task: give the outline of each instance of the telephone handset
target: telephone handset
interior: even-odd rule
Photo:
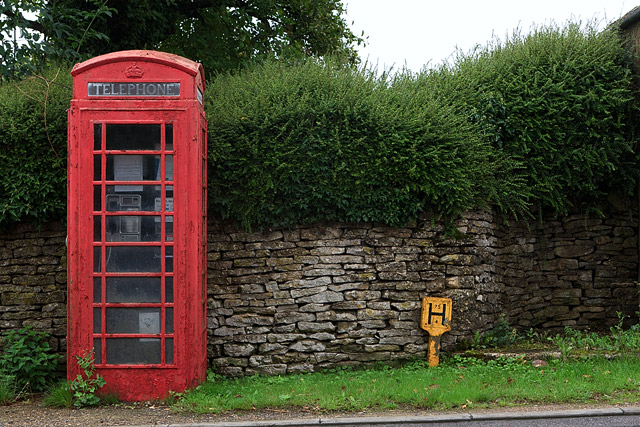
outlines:
[[[140,241],[141,229],[140,223],[141,221],[141,216],[109,216],[107,219],[107,241],[135,242]],[[114,194],[112,195],[107,195],[107,206],[109,211],[141,211],[141,195],[120,195]]]
[[[106,232],[108,241],[136,242],[141,240],[141,216],[111,216],[107,218],[107,228]],[[143,179],[143,157],[139,155],[114,156],[113,162],[114,172],[114,179],[117,181],[138,181]],[[106,197],[107,211],[141,211],[141,194],[109,194]],[[114,189],[116,193],[131,192],[141,192],[144,187],[135,185],[117,185]]]

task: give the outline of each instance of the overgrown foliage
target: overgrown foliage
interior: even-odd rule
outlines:
[[[527,36],[516,34],[504,43],[494,42],[437,69],[416,75],[406,73],[377,75],[369,70],[346,65],[343,60],[265,61],[235,73],[222,75],[210,83],[206,96],[209,136],[209,166],[210,214],[233,219],[247,228],[261,228],[319,221],[372,221],[397,225],[427,212],[450,221],[463,210],[491,205],[518,217],[547,209],[560,215],[574,209],[599,210],[605,195],[612,191],[633,194],[639,169],[635,160],[637,115],[629,56],[617,31],[596,32],[590,25],[569,24],[563,27],[540,27]],[[35,218],[45,221],[65,213],[65,165],[66,113],[70,97],[68,70],[63,70],[54,84],[38,77],[0,86],[0,224]],[[55,72],[44,76],[53,80]]]
[[[19,82],[0,85],[0,224],[4,225],[21,220],[32,220],[45,221],[64,216],[66,209],[66,136],[67,110],[71,96],[71,79],[68,69],[54,69],[40,77],[31,77]]]
[[[599,33],[592,24],[569,23],[563,27],[553,25],[535,28],[527,35],[516,33],[503,43],[497,40],[466,55],[459,55],[454,62],[434,72],[427,72],[419,77],[427,90],[434,90],[467,111],[470,119],[482,125],[486,136],[497,150],[522,163],[526,179],[526,186],[532,194],[530,201],[535,209],[548,208],[558,214],[565,214],[573,207],[597,210],[604,195],[611,190],[631,196],[639,173],[634,151],[637,147],[637,106],[633,94],[631,57],[614,26]]]
[[[36,392],[44,390],[50,381],[56,377],[56,369],[59,355],[53,353],[47,341],[48,335],[43,332],[39,332],[30,327],[26,327],[18,330],[8,331],[2,338],[3,349],[0,355],[0,374],[6,379],[10,376],[16,381],[17,389],[25,389]]]
[[[478,131],[478,127],[427,91],[422,91],[408,74],[391,79],[331,62],[307,61],[293,66],[269,61],[243,73],[217,78],[207,98],[211,177],[209,186],[213,208],[227,217],[240,219],[244,225],[284,225],[321,220],[358,221],[379,221],[389,224],[400,224],[428,210],[449,218],[466,209],[491,203],[498,172],[511,174],[518,165],[498,156]]]
[[[89,58],[90,54],[85,47],[92,42],[107,46],[108,37],[102,32],[94,30],[96,20],[111,18],[115,9],[108,7],[107,0],[82,0],[83,8],[69,7],[66,1],[54,1],[12,0],[0,2],[0,81],[7,79],[11,80],[38,72],[51,63],[70,63]],[[35,19],[30,18],[35,15]]]
[[[245,66],[255,60],[260,60],[267,56],[290,57],[337,55],[350,62],[358,61],[355,46],[363,43],[363,38],[352,33],[344,17],[345,7],[341,0],[257,0],[247,1],[225,0],[58,0],[50,1],[13,0],[0,2],[0,78],[13,78],[39,71],[46,65],[55,62],[67,64],[113,51],[136,49],[155,49],[182,55],[202,63],[208,75]]]
[[[6,405],[12,403],[17,397],[17,388],[16,383],[15,376],[6,374],[0,372],[0,405]]]
[[[82,356],[75,356],[78,365],[83,372],[77,375],[69,384],[69,388],[73,395],[74,406],[78,407],[91,406],[100,403],[100,398],[97,394],[100,389],[106,384],[104,377],[99,374],[97,374],[94,361],[94,350],[86,351]]]

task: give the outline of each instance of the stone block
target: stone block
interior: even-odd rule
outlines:
[[[405,302],[394,302],[389,304],[396,310],[401,311],[406,311],[415,310],[421,307],[421,302],[417,301],[407,301]]]
[[[329,285],[328,288],[329,290],[337,292],[342,292],[350,290],[368,290],[370,285],[366,282],[348,282],[346,283]]]
[[[348,255],[324,255],[319,257],[320,258],[320,262],[328,264],[356,264],[363,263],[364,259],[362,256]]]
[[[253,325],[274,325],[274,317],[269,317],[261,316],[250,314],[243,314],[232,316],[227,318],[225,322],[227,326],[236,327],[241,327]]]
[[[318,332],[320,333],[316,333],[309,335],[310,340],[311,339],[321,341],[330,341],[335,339],[336,337],[335,335],[325,332]]]
[[[358,273],[348,273],[342,276],[333,277],[333,282],[336,284],[355,283],[372,281],[376,279],[375,273],[371,272],[360,272]]]
[[[375,332],[375,330],[379,329],[383,329],[387,326],[385,321],[383,320],[362,320],[357,323],[365,329],[369,329]]]
[[[345,299],[342,293],[335,292],[329,291],[325,291],[320,293],[313,295],[300,298],[296,299],[298,303],[313,303],[318,304],[325,303],[340,302]]]
[[[310,372],[314,372],[314,368],[313,364],[309,363],[298,363],[296,364],[292,364],[288,366],[287,371],[288,374],[293,374]]]
[[[274,326],[272,332],[282,334],[286,334],[293,333],[296,329],[296,324],[294,323],[290,324]]]
[[[402,271],[383,271],[378,273],[378,279],[386,281],[420,281],[420,275],[418,272]]]
[[[354,331],[357,327],[357,323],[350,321],[348,322],[337,322],[337,325],[336,332],[340,334],[347,333]]]
[[[414,344],[419,341],[419,337],[403,336],[398,336],[394,337],[388,337],[380,338],[379,344],[384,345],[393,345],[400,346],[408,344]]]
[[[297,325],[298,329],[302,332],[325,332],[334,331],[337,327],[331,322],[318,322],[300,321]]]
[[[311,353],[320,352],[324,351],[326,347],[321,343],[314,340],[303,340],[297,342],[289,347],[289,351],[295,351],[305,353]]]
[[[400,346],[396,345],[388,344],[374,344],[372,345],[365,345],[365,352],[369,353],[372,352],[377,352],[381,351],[388,352],[396,352],[400,351]]]
[[[354,310],[366,308],[366,301],[357,301],[351,300],[349,301],[345,301],[332,304],[331,305],[331,309],[336,310]]]
[[[323,311],[325,312],[320,312],[316,313],[316,320],[320,322],[327,321],[329,321],[334,322],[338,320],[338,317],[336,312],[332,311]]]
[[[306,297],[324,292],[327,290],[327,286],[320,286],[316,287],[299,289],[295,289],[290,292],[292,298],[297,299],[304,297]]]
[[[380,291],[359,291],[355,290],[353,291],[348,291],[344,293],[344,299],[351,301],[355,300],[360,301],[379,300],[382,294]]]
[[[268,342],[270,343],[265,343],[260,345],[259,348],[259,352],[262,354],[283,354],[287,352],[288,348],[287,346],[278,343]]]
[[[395,289],[399,291],[422,291],[426,290],[427,286],[425,282],[421,281],[411,282],[413,281],[404,281],[400,282],[396,282],[396,284]]]
[[[239,288],[241,293],[244,294],[257,294],[266,292],[264,285],[260,284],[251,284],[249,285],[241,285]]]
[[[317,228],[304,228],[300,230],[300,238],[303,240],[318,240],[337,239],[343,237],[343,230],[338,228],[330,227],[319,227]]]
[[[36,293],[32,292],[9,292],[1,294],[1,301],[2,305],[7,305],[22,306],[31,305],[35,304],[36,300]]]
[[[319,352],[314,355],[317,363],[329,362],[336,363],[342,361],[348,360],[348,355],[341,353],[335,353]]]
[[[240,334],[244,334],[244,328],[238,328],[224,326],[214,330],[213,333],[216,336],[223,336],[227,337]]]
[[[267,376],[283,375],[287,373],[287,364],[272,364],[270,365],[263,365],[252,368],[246,369],[246,374],[249,375],[269,375]]]
[[[590,254],[594,251],[594,247],[586,245],[579,245],[575,244],[573,245],[556,247],[554,250],[554,255],[564,258],[576,258]]]
[[[311,313],[289,312],[281,313],[279,312],[274,315],[275,323],[278,324],[287,324],[301,322],[313,322],[316,318],[315,314]]]
[[[313,304],[307,304],[300,307],[299,311],[302,313],[308,313],[306,312],[314,313],[323,312],[328,310],[331,308],[326,304],[315,304],[311,303]]]
[[[358,320],[389,319],[397,318],[398,314],[392,310],[376,310],[368,308],[363,310],[358,310],[357,315]]]
[[[282,289],[295,289],[310,288],[322,286],[326,286],[332,282],[330,277],[320,277],[313,279],[302,279],[294,280],[281,284],[280,287]]]
[[[268,334],[267,339],[268,343],[279,343],[295,341],[305,338],[305,334],[287,333],[283,333],[281,334]]]
[[[308,277],[333,276],[341,276],[345,274],[345,270],[341,268],[313,268],[304,270],[303,271],[303,276]]]
[[[336,247],[331,246],[327,247],[317,247],[309,250],[309,253],[314,256],[315,261],[314,264],[319,262],[319,256],[341,255],[345,253],[346,249],[345,247]]]

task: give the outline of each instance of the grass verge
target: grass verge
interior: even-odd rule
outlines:
[[[525,403],[559,403],[582,402],[618,403],[619,399],[636,402],[640,401],[640,358],[623,356],[614,360],[607,360],[601,357],[562,362],[553,359],[547,366],[536,368],[523,359],[502,359],[484,362],[477,359],[454,356],[435,368],[429,368],[423,360],[398,368],[385,367],[363,370],[340,369],[318,373],[268,377],[258,376],[235,379],[227,379],[211,374],[207,382],[182,396],[175,405],[175,409],[197,413],[215,413],[232,410],[291,407],[320,410],[358,411],[368,409],[392,409],[402,406],[435,409],[447,409],[461,407],[507,406]]]

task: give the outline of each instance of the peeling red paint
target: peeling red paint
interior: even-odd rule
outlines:
[[[206,185],[206,158],[206,124],[202,98],[205,88],[202,65],[174,55],[149,51],[128,51],[103,55],[73,67],[73,97],[69,111],[68,152],[68,378],[73,379],[79,372],[75,357],[95,347],[97,372],[107,380],[107,389],[126,401],[164,398],[170,390],[179,392],[204,380],[206,372],[206,304],[204,300],[206,257],[206,224],[206,191],[193,191]],[[129,87],[135,83],[146,84],[144,91]],[[89,93],[90,85],[100,85],[100,90]],[[117,84],[119,89],[103,89]]]

